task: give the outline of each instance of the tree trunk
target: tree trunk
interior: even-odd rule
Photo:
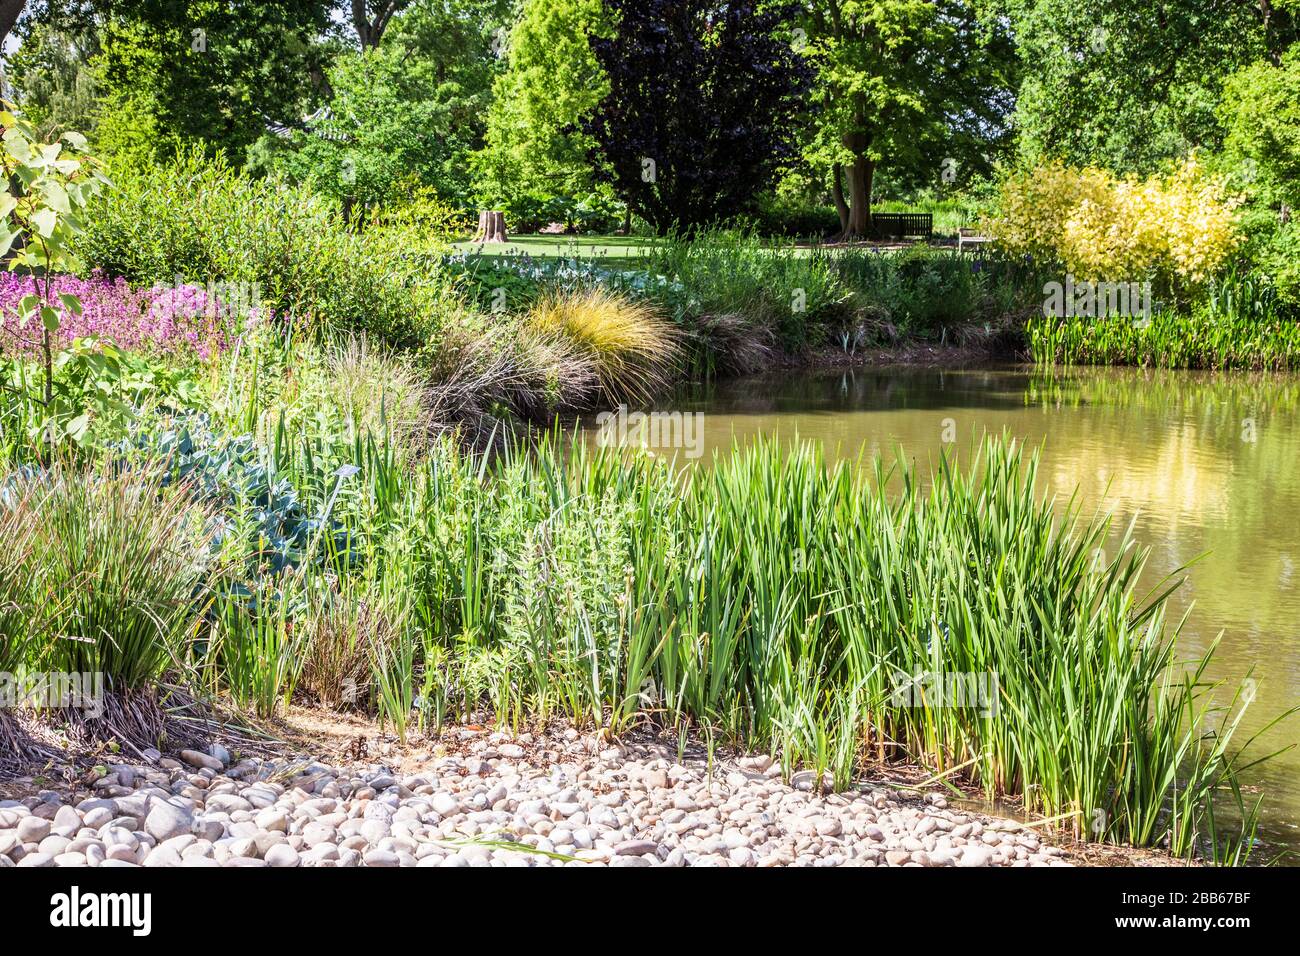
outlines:
[[[393,15],[407,4],[401,0],[389,0],[375,6],[373,20],[368,16],[369,12],[366,0],[351,0],[351,12],[353,25],[357,33],[362,50],[378,48],[385,30]]]
[[[848,233],[849,223],[849,207],[844,196],[842,180],[843,167],[839,162],[832,165],[831,176],[832,180],[831,185],[832,197],[839,217],[840,225],[839,237]]]
[[[875,164],[867,156],[870,140],[869,136],[859,130],[842,135],[842,144],[853,157],[847,168],[848,186],[848,213],[845,227],[839,237],[839,241],[850,241],[869,238],[871,195]],[[863,125],[860,119],[856,125]]]
[[[479,213],[478,229],[473,241],[478,243],[495,242],[508,242],[504,216],[504,212],[484,210]]]
[[[859,154],[848,168],[849,192],[849,222],[844,239],[859,239],[868,238],[870,234],[871,191],[874,175],[874,164]]]

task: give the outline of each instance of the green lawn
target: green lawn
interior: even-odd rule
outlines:
[[[631,264],[641,259],[657,240],[649,237],[631,237],[604,235],[571,236],[553,235],[520,235],[512,238],[508,243],[487,245],[467,241],[454,244],[454,248],[460,252],[497,257],[526,255],[545,258],[572,258],[609,260],[612,264]]]

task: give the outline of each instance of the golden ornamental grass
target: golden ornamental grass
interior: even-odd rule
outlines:
[[[561,336],[571,342],[580,358],[592,364],[603,391],[611,398],[646,399],[666,381],[679,360],[681,351],[681,331],[650,305],[600,288],[580,291],[553,293],[536,303],[529,316],[530,326],[544,334]]]

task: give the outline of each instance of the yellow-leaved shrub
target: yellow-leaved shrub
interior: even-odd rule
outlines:
[[[1028,255],[1040,261],[1060,261],[1075,278],[1096,281],[1132,280],[1144,276],[1158,276],[1178,285],[1198,285],[1216,274],[1240,241],[1236,209],[1241,200],[1228,194],[1222,179],[1210,176],[1192,156],[1168,175],[1143,179],[1118,177],[1095,167],[1078,169],[1054,161],[1011,177],[1003,183],[996,213],[985,223],[985,229],[1007,253]]]

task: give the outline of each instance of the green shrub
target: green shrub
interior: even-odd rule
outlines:
[[[745,228],[703,230],[690,237],[672,237],[651,247],[647,263],[649,273],[664,275],[680,283],[699,314],[733,314],[745,317],[753,328],[773,330],[784,347],[793,351],[813,344],[814,326],[841,323],[849,313],[849,295],[827,256],[761,240],[750,226]]]
[[[107,191],[90,213],[80,251],[87,266],[141,285],[182,281],[256,284],[265,304],[278,313],[313,318],[328,329],[370,334],[395,345],[417,345],[434,337],[452,320],[459,305],[436,270],[442,249],[428,249],[418,225],[375,226],[360,233],[346,228],[335,205],[305,189],[273,178],[256,179],[232,167],[223,158],[209,159],[191,150],[160,166],[123,163],[109,171],[117,189]]]
[[[889,321],[905,334],[935,338],[948,328],[994,321],[1032,306],[1041,307],[1041,281],[1030,269],[998,259],[973,259],[944,250],[915,246],[901,252],[842,249],[831,258],[840,277],[853,292],[855,304],[869,317]]]

